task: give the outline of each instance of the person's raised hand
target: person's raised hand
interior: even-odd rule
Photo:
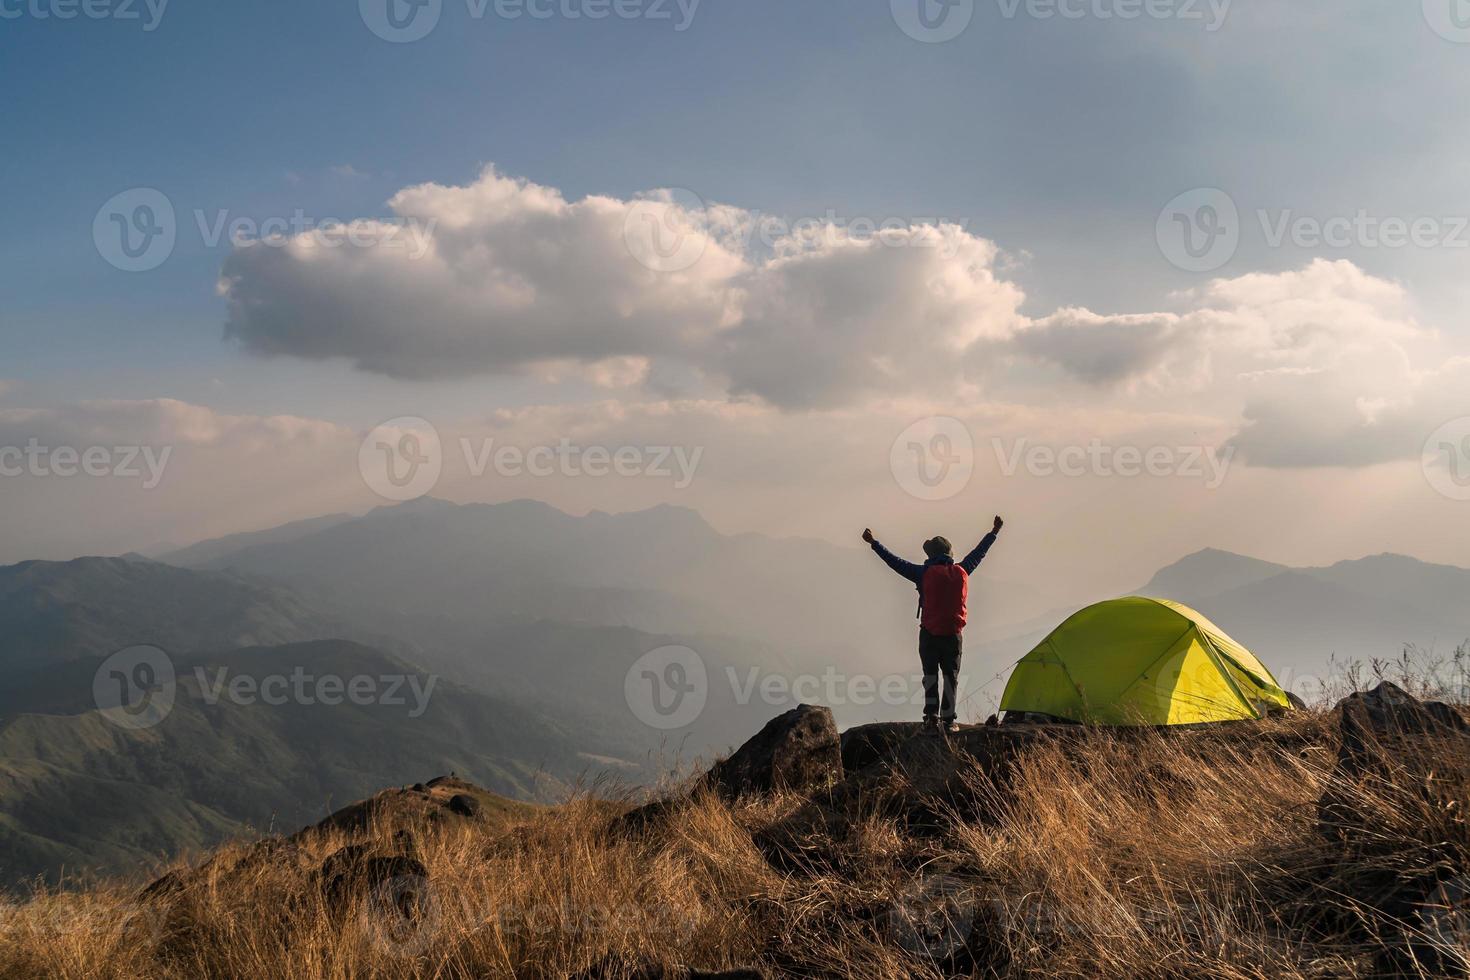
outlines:
[[[997,514],[994,519],[993,532],[997,533],[1002,529],[1004,522],[1002,518]]]
[[[871,529],[865,529],[862,534],[862,538],[866,543],[873,544],[875,539]]]

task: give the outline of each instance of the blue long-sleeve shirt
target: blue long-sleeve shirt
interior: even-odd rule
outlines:
[[[875,539],[871,546],[874,552],[896,573],[915,584],[916,588],[921,585],[924,572],[933,564],[946,564],[953,563],[953,558],[948,555],[930,559],[921,565],[907,561],[895,555]],[[997,532],[993,531],[984,536],[974,549],[965,556],[959,563],[968,575],[972,575],[983,560],[997,538]]]
[[[946,555],[930,558],[922,565],[909,562],[895,555],[875,540],[872,544],[873,551],[894,571],[914,584],[919,594],[916,616],[922,620],[924,608],[923,580],[928,569],[936,565],[954,565],[953,557]],[[997,531],[991,531],[977,545],[959,564],[968,575],[972,574],[984,558],[997,538]],[[961,610],[961,629],[963,626],[963,610]]]

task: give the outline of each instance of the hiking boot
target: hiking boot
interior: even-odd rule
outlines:
[[[940,725],[937,717],[926,716],[923,721],[922,728],[922,733],[929,735],[938,735],[940,731]]]
[[[942,725],[942,730],[948,734],[955,734],[960,731],[960,727],[956,720],[950,720]]]

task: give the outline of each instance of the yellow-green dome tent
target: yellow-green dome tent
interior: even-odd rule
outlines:
[[[1076,612],[1016,664],[1000,703],[1003,711],[1035,712],[1080,722],[1114,725],[1172,725],[1260,718],[1271,710],[1290,707],[1290,701],[1269,670],[1251,653],[1199,613],[1182,604],[1162,599],[1131,597],[1101,602]]]

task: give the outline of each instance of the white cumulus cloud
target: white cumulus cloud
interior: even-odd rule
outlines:
[[[1271,466],[1359,465],[1414,456],[1416,435],[1441,423],[1463,371],[1446,367],[1434,335],[1416,323],[1405,288],[1344,261],[1315,261],[1300,269],[1219,279],[1172,300],[1175,310],[1108,314],[1068,307],[1042,317],[1023,315],[1024,293],[1006,277],[998,245],[952,223],[885,225],[861,235],[828,219],[770,229],[761,214],[665,190],[631,201],[595,195],[571,202],[555,189],[489,169],[465,186],[425,184],[403,189],[388,202],[396,220],[363,220],[349,225],[345,241],[324,242],[316,235],[243,244],[231,252],[221,275],[229,338],[256,355],[346,360],[360,369],[402,379],[431,380],[501,373],[622,390],[632,399],[693,398],[755,401],[787,412],[850,409],[909,396],[1033,406],[1068,404],[1145,412],[1207,413],[1238,432],[1232,442],[1248,462]]]

